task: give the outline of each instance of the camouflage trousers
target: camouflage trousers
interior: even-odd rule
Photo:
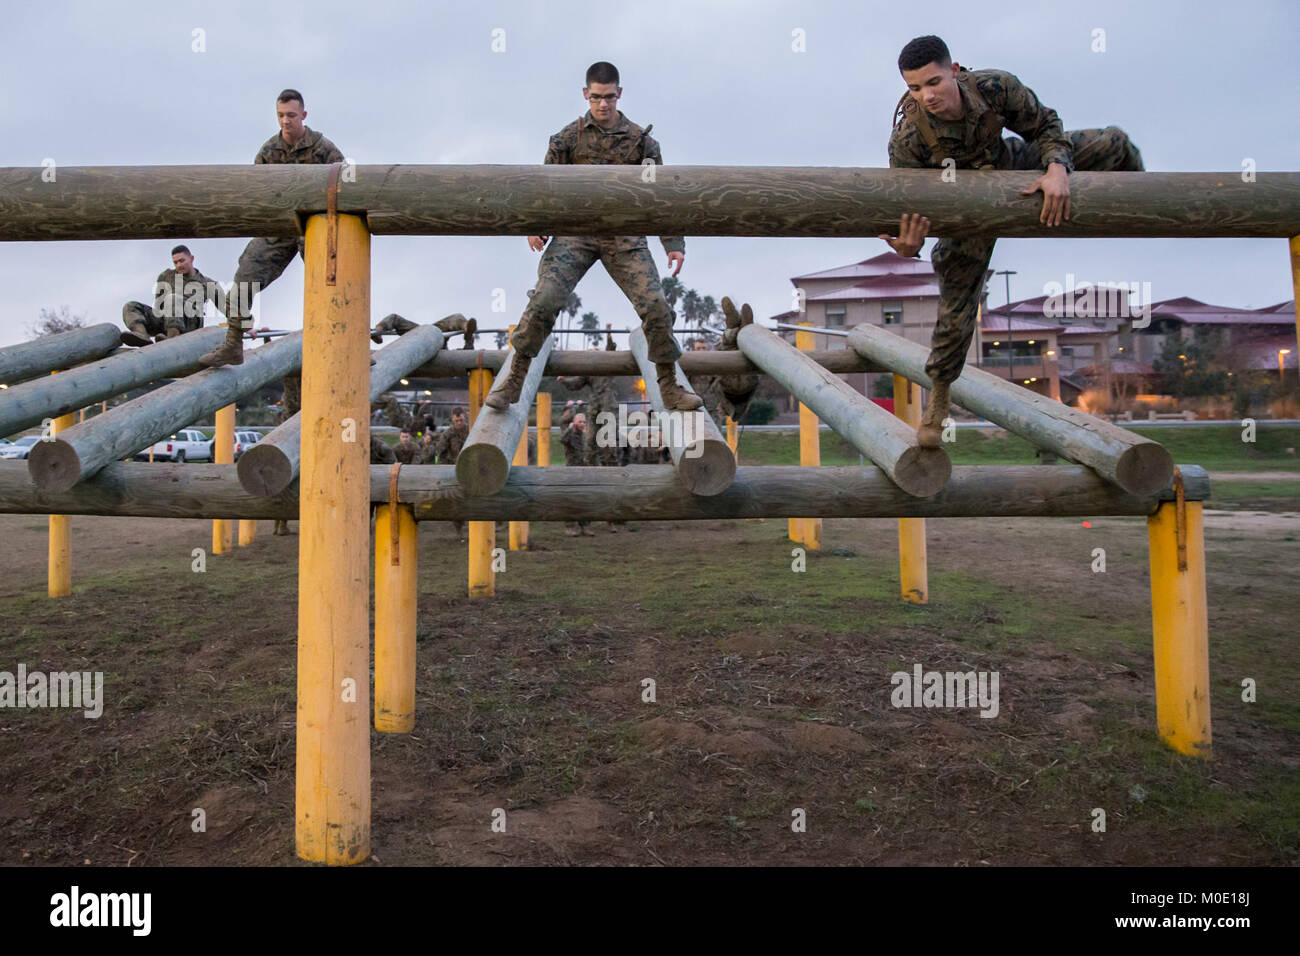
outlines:
[[[203,321],[202,317],[194,318],[187,318],[183,316],[159,314],[152,306],[136,301],[129,301],[124,304],[122,311],[123,324],[129,330],[134,323],[142,324],[148,335],[153,336],[164,334],[174,327],[182,334],[202,327]]]
[[[949,384],[960,376],[974,334],[979,304],[984,288],[986,273],[996,241],[980,238],[946,239],[936,242],[931,259],[939,281],[940,297],[937,322],[932,337],[932,347],[926,365],[926,371],[933,383]],[[1072,142],[1074,167],[1080,171],[1143,171],[1141,153],[1125,133],[1117,127],[1066,132]],[[1004,161],[1000,168],[1023,170],[1041,170],[1041,155],[1038,146],[1017,138],[1004,139]],[[1041,192],[1034,197],[1041,203]]]
[[[523,355],[536,356],[552,330],[557,316],[580,280],[598,260],[634,306],[646,336],[650,360],[659,363],[675,362],[682,354],[671,332],[674,314],[663,295],[657,268],[644,238],[632,248],[618,248],[624,244],[615,239],[555,237],[548,244],[539,264],[537,285],[517,327],[510,337],[510,345]]]
[[[301,407],[302,381],[300,371],[291,373],[282,379],[283,393],[282,405],[280,413],[281,424],[300,411]]]
[[[302,254],[304,246],[303,238],[298,237],[253,238],[240,256],[234,278],[233,288],[237,290],[255,284],[258,290],[263,289],[279,278],[296,255]],[[239,295],[233,294],[228,297],[228,321],[240,320],[245,331],[251,327],[251,311],[244,307],[251,304],[252,295]]]
[[[602,411],[608,411],[613,415],[617,416],[617,406],[608,409],[598,405],[587,409],[587,425],[584,436],[583,464],[591,466],[616,466],[620,464],[620,449],[616,443],[603,446],[598,441],[601,432],[599,416]],[[606,433],[607,439],[611,430],[607,428]]]

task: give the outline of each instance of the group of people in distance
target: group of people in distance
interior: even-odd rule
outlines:
[[[1074,171],[1143,170],[1141,154],[1126,134],[1116,127],[1065,131],[1059,117],[1012,73],[994,69],[966,70],[953,60],[945,43],[937,36],[922,36],[905,44],[897,64],[906,88],[895,110],[888,148],[890,167],[972,170],[1042,170],[1024,194],[1043,193],[1039,221],[1049,228],[1070,219],[1070,174]],[[682,352],[672,334],[674,315],[662,292],[659,274],[644,235],[596,238],[528,236],[529,248],[542,253],[536,285],[509,342],[515,353],[507,377],[496,383],[485,404],[502,410],[517,402],[529,369],[576,284],[598,260],[631,302],[641,321],[666,410],[691,411],[701,407],[702,398],[677,384],[676,363]],[[917,437],[920,445],[937,447],[949,406],[949,387],[961,373],[970,344],[995,240],[942,238],[933,247],[932,260],[939,282],[939,309],[926,368],[932,388]],[[618,69],[602,60],[587,68],[582,94],[590,109],[550,138],[544,160],[548,164],[663,164],[661,147],[646,128],[631,122],[617,107],[622,91]],[[225,297],[228,330],[225,343],[199,360],[211,367],[242,363],[242,334],[251,323],[250,297],[243,290],[264,288],[276,279],[303,247],[302,238],[258,238],[251,240],[239,259],[231,294]],[[287,88],[275,100],[279,132],[260,147],[255,164],[343,163],[343,155],[329,139],[304,125],[307,114],[301,92]],[[134,301],[124,308],[125,341],[138,346],[196,328],[192,316],[173,317]],[[931,225],[924,209],[901,217],[897,236],[879,235],[899,256],[918,257]],[[210,285],[198,271],[187,247],[173,248],[173,266],[159,277],[159,288],[184,289],[195,284]],[[673,277],[679,274],[685,262],[685,238],[660,237]],[[1003,139],[1004,129],[1018,135]]]

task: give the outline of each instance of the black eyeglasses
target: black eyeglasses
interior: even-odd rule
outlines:
[[[602,94],[587,94],[590,101],[595,103],[606,102],[612,102],[618,99],[619,95],[616,91],[616,93]]]

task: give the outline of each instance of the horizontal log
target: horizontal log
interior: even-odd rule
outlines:
[[[31,341],[0,348],[0,383],[9,386],[58,370],[65,369],[109,355],[121,345],[121,328],[108,322],[39,337]],[[0,428],[0,435],[9,434]]]
[[[951,401],[997,424],[1043,448],[1095,469],[1099,474],[1133,494],[1151,494],[1171,481],[1174,463],[1167,450],[1154,441],[1019,386],[968,364],[950,387]],[[877,327],[860,325],[851,330],[847,339],[852,348],[926,388],[932,383],[925,371],[928,349]]]
[[[144,348],[121,349],[56,375],[41,377],[5,390],[0,396],[0,435],[8,435],[40,423],[46,418],[55,418],[161,379],[197,370],[197,358],[222,343],[226,330],[222,326],[197,330]]]
[[[646,182],[641,167],[576,165],[369,165],[353,167],[339,191],[338,212],[363,214],[375,235],[636,235],[866,237],[895,232],[901,214],[918,212],[931,218],[931,236],[1288,237],[1300,233],[1300,172],[1262,172],[1247,184],[1239,173],[1077,172],[1070,176],[1071,219],[1053,228],[1039,223],[1042,195],[1020,195],[1040,174],[1036,171],[961,171],[955,182],[944,182],[940,171],[846,167],[663,166]],[[59,167],[56,182],[46,182],[43,168],[0,168],[0,241],[300,235],[301,217],[326,211],[329,167],[306,165]]]
[[[518,400],[501,411],[484,404],[478,411],[454,466],[458,482],[471,495],[488,495],[496,493],[505,485],[522,436],[527,427],[529,412],[544,374],[545,361],[553,347],[554,338],[547,336],[534,362],[530,363]],[[511,350],[508,362],[497,372],[489,395],[502,387],[518,354]]]
[[[867,458],[882,469],[901,489],[914,496],[927,497],[937,493],[949,479],[952,466],[946,452],[940,448],[923,448],[918,444],[916,431],[894,415],[815,363],[799,350],[770,330],[751,324],[740,329],[737,340],[740,349]]]
[[[66,491],[110,462],[135,453],[273,381],[300,368],[302,332],[296,332],[259,348],[245,351],[243,364],[209,369],[159,388],[59,433],[53,440],[35,443],[26,462],[33,482],[45,491]]]
[[[641,376],[640,370],[630,351],[578,350],[553,350],[543,372],[547,376]],[[409,373],[411,378],[464,377],[469,370],[481,367],[498,372],[509,350],[443,350],[434,359]],[[762,370],[737,351],[708,351],[685,351],[677,363],[688,377],[723,375],[762,374]],[[851,348],[808,351],[804,354],[828,370],[836,373],[883,372],[888,370],[862,357]]]
[[[648,357],[648,344],[644,331],[638,327],[629,335],[629,346],[642,374],[646,398],[655,417],[660,439],[669,452],[675,472],[683,485],[695,495],[708,496],[719,494],[732,483],[737,465],[736,457],[721,435],[710,414],[703,408],[689,412],[666,411],[657,379],[657,369]],[[686,392],[695,393],[679,366],[674,365],[676,381]],[[589,420],[586,427],[601,431],[602,422]],[[626,440],[624,436],[618,436],[618,440]]]
[[[680,484],[669,466],[631,466],[619,468],[514,467],[504,488],[495,495],[471,496],[456,482],[454,465],[401,466],[398,487],[400,501],[411,504],[418,520],[691,520],[815,515],[840,518],[1150,515],[1161,501],[1173,499],[1172,487],[1150,495],[1130,495],[1082,466],[955,466],[948,485],[934,497],[922,499],[907,495],[876,467],[739,466],[732,484],[717,496],[697,496]],[[233,465],[114,462],[69,492],[42,492],[32,486],[21,461],[0,461],[0,514],[80,514],[188,518],[297,519],[298,482],[273,497],[252,496],[242,489]],[[1204,468],[1182,465],[1187,500],[1208,499],[1211,485]],[[370,466],[371,502],[388,503],[391,465]]]
[[[297,412],[245,451],[236,466],[242,486],[250,493],[266,496],[278,494],[298,476],[301,460],[301,412]],[[443,333],[432,324],[414,328],[371,355],[376,363],[370,369],[370,399],[372,403],[410,371],[411,367],[426,361],[441,349],[444,341]]]

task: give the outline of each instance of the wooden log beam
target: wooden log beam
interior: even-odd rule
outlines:
[[[1016,385],[968,364],[950,388],[952,402],[1072,461],[1089,466],[1130,493],[1141,495],[1153,493],[1172,481],[1174,463],[1168,452],[1156,442]],[[849,331],[848,344],[857,351],[926,388],[932,384],[924,369],[929,350],[877,327],[860,325]]]
[[[248,493],[266,496],[278,494],[296,478],[300,470],[301,412],[297,412],[244,452],[237,464],[238,477]],[[409,331],[373,354],[375,365],[370,368],[370,402],[374,402],[414,367],[431,359],[444,345],[443,333],[433,325],[425,325]]]
[[[644,383],[646,398],[657,421],[659,435],[670,454],[675,472],[683,485],[695,495],[707,496],[719,494],[731,484],[737,467],[736,458],[707,411],[703,408],[690,412],[666,411],[657,381],[657,368],[648,355],[648,344],[643,330],[637,327],[629,336],[629,348],[636,361]],[[676,381],[688,392],[695,394],[681,368],[676,366]],[[602,423],[588,420],[587,428],[596,428],[599,436]]]
[[[669,466],[630,466],[619,468],[513,467],[505,487],[495,495],[469,496],[456,480],[454,466],[412,465],[399,469],[399,500],[412,506],[417,520],[526,520],[530,521],[611,520],[702,520],[763,517],[788,518],[813,513],[829,518],[1153,515],[1160,502],[1174,499],[1172,484],[1150,495],[1131,495],[1081,466],[955,466],[947,486],[932,498],[917,498],[902,491],[876,467],[747,466],[738,468],[732,485],[716,496],[696,496],[680,484]],[[113,462],[71,491],[45,492],[33,487],[20,461],[0,461],[0,514],[78,514],[186,518],[297,519],[298,482],[271,498],[251,495],[241,487],[232,465]],[[1187,500],[1205,500],[1210,494],[1209,476],[1199,466],[1181,465]],[[388,503],[391,465],[370,466],[370,501]]]
[[[543,377],[547,359],[553,347],[554,337],[547,336],[538,354],[530,364],[518,401],[503,410],[495,409],[485,404],[478,410],[464,445],[454,464],[457,480],[470,495],[490,495],[500,491],[506,483],[519,442],[527,427],[529,412]],[[517,354],[511,349],[505,363],[497,374],[492,391],[500,388]]]
[[[751,324],[740,329],[737,339],[739,350],[790,391],[840,435],[880,468],[906,493],[920,497],[929,497],[941,490],[949,478],[952,466],[946,452],[939,448],[922,448],[917,442],[916,431],[892,414],[813,361],[770,330]]]
[[[185,334],[144,348],[124,349],[87,362],[58,375],[38,378],[7,389],[0,394],[0,435],[8,435],[35,425],[46,419],[60,416],[158,380],[195,370],[198,357],[220,344],[226,334],[223,327],[212,327]]]
[[[11,387],[20,382],[46,375],[53,370],[64,370],[109,355],[121,345],[121,328],[108,322],[44,336],[31,341],[0,348],[0,383]],[[9,434],[0,428],[0,435]]]
[[[1019,195],[1039,174],[1034,171],[962,171],[956,182],[943,182],[939,170],[841,167],[662,166],[649,183],[638,166],[363,165],[340,188],[338,212],[364,214],[374,235],[638,235],[866,237],[895,231],[902,213],[921,213],[931,218],[931,236],[1288,237],[1300,234],[1300,172],[1263,172],[1246,184],[1238,171],[1220,173],[1078,172],[1071,175],[1071,220],[1050,229],[1039,222],[1041,195]],[[329,167],[306,165],[59,167],[57,183],[44,182],[42,168],[0,168],[0,241],[300,235],[304,215],[325,212]]]
[[[641,373],[632,354],[627,351],[577,350],[555,350],[550,353],[544,372],[545,376],[625,376],[640,377]],[[443,350],[434,359],[409,373],[411,378],[464,377],[471,370],[481,367],[496,372],[501,367],[509,350]],[[738,351],[710,351],[685,351],[677,363],[688,377],[719,375],[762,374],[762,370]],[[885,372],[886,368],[864,358],[852,349],[814,350],[804,354],[828,370],[836,373]]]
[[[27,462],[32,481],[45,492],[66,491],[107,464],[133,454],[174,432],[301,366],[302,332],[295,332],[260,348],[245,351],[243,364],[205,370],[155,390],[68,429],[52,440],[35,443]]]

